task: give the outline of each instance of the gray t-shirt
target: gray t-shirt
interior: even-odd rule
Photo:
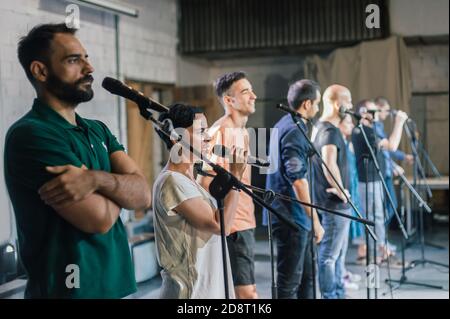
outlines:
[[[161,291],[160,298],[169,299],[205,298],[212,299],[225,299],[221,243],[220,236],[194,228],[183,216],[177,214],[173,209],[186,200],[199,197],[204,199],[213,209],[217,209],[216,201],[210,194],[197,183],[180,173],[164,169],[159,175],[154,184],[153,191],[153,201],[155,236],[158,262],[163,269],[161,273],[163,281]],[[228,282],[230,290],[230,296],[234,298],[233,285],[229,260],[227,252]]]

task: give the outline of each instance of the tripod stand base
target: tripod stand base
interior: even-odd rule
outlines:
[[[406,271],[410,270],[414,268],[418,265],[423,264],[421,265],[430,264],[435,265],[447,268],[449,268],[449,265],[448,265],[434,261],[423,259],[418,259],[420,260],[415,260],[410,263],[410,265],[404,270]]]
[[[427,246],[440,250],[444,250],[447,249],[443,246],[433,243],[429,242],[425,242],[425,246]]]
[[[402,276],[399,280],[392,280],[386,279],[385,282],[386,283],[391,286],[392,291],[393,290],[396,290],[400,288],[403,285],[411,285],[429,288],[436,289],[444,289],[443,286],[440,286],[422,283],[409,281],[408,280],[406,276]],[[397,285],[393,286],[392,287],[392,283],[397,283]],[[388,294],[386,293],[388,292],[384,293],[382,294],[384,295]]]
[[[441,250],[445,250],[447,249],[443,246],[429,242],[425,242],[424,245],[435,249]],[[422,245],[418,242],[411,242],[406,244],[406,248],[411,248],[413,246],[417,246]]]

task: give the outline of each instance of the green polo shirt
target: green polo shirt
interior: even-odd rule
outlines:
[[[124,150],[106,126],[100,121],[84,119],[76,115],[77,126],[73,125],[44,103],[36,99],[30,112],[13,124],[6,135],[4,169],[6,183],[15,212],[19,243],[20,256],[28,276],[25,298],[121,298],[136,291],[135,277],[125,229],[120,217],[106,234],[89,234],[78,229],[64,219],[54,210],[40,199],[37,189],[56,176],[46,172],[45,166],[50,166],[71,164],[80,168],[83,164],[89,169],[111,172],[110,155],[115,152]]]

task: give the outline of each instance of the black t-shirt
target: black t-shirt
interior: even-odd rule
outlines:
[[[371,156],[363,135],[360,128],[356,127],[352,133],[352,141],[355,153],[357,168],[359,182],[366,182],[366,168],[364,164],[364,158],[367,157],[369,158],[368,178],[367,181],[370,182],[376,181],[380,181],[380,177],[376,170]],[[370,145],[373,150],[381,170],[383,173],[385,170],[385,162],[382,151],[378,149],[379,139],[376,135],[374,129],[367,126],[363,126],[365,132]]]
[[[321,152],[322,147],[328,145],[335,145],[338,153],[337,158],[337,164],[339,168],[342,181],[345,189],[349,189],[349,175],[345,142],[339,129],[329,122],[321,122],[319,121],[316,126],[316,132],[314,140],[314,145],[318,152],[322,155]],[[331,187],[326,178],[320,161],[316,155],[311,158],[313,165],[314,183],[313,187],[314,193],[314,202],[327,208],[341,210],[350,208],[349,204],[343,202],[340,198],[333,194],[325,192],[327,189]]]

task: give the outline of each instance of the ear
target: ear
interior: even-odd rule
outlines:
[[[310,109],[312,105],[311,100],[307,100],[305,101],[304,102],[304,106],[306,111],[310,111],[308,110]]]
[[[48,70],[44,63],[34,60],[36,61],[32,61],[30,65],[30,69],[31,73],[36,80],[40,82],[44,82],[47,80],[48,74]]]
[[[228,105],[232,104],[232,97],[228,96],[229,95],[224,95],[222,98],[222,100],[224,105]]]
[[[306,100],[301,103],[299,108],[297,109],[299,110],[303,108],[304,108],[305,111],[308,111],[310,106],[311,105],[310,100]]]
[[[338,100],[336,100],[333,102],[335,110],[338,112],[339,112],[340,108],[343,104]]]

